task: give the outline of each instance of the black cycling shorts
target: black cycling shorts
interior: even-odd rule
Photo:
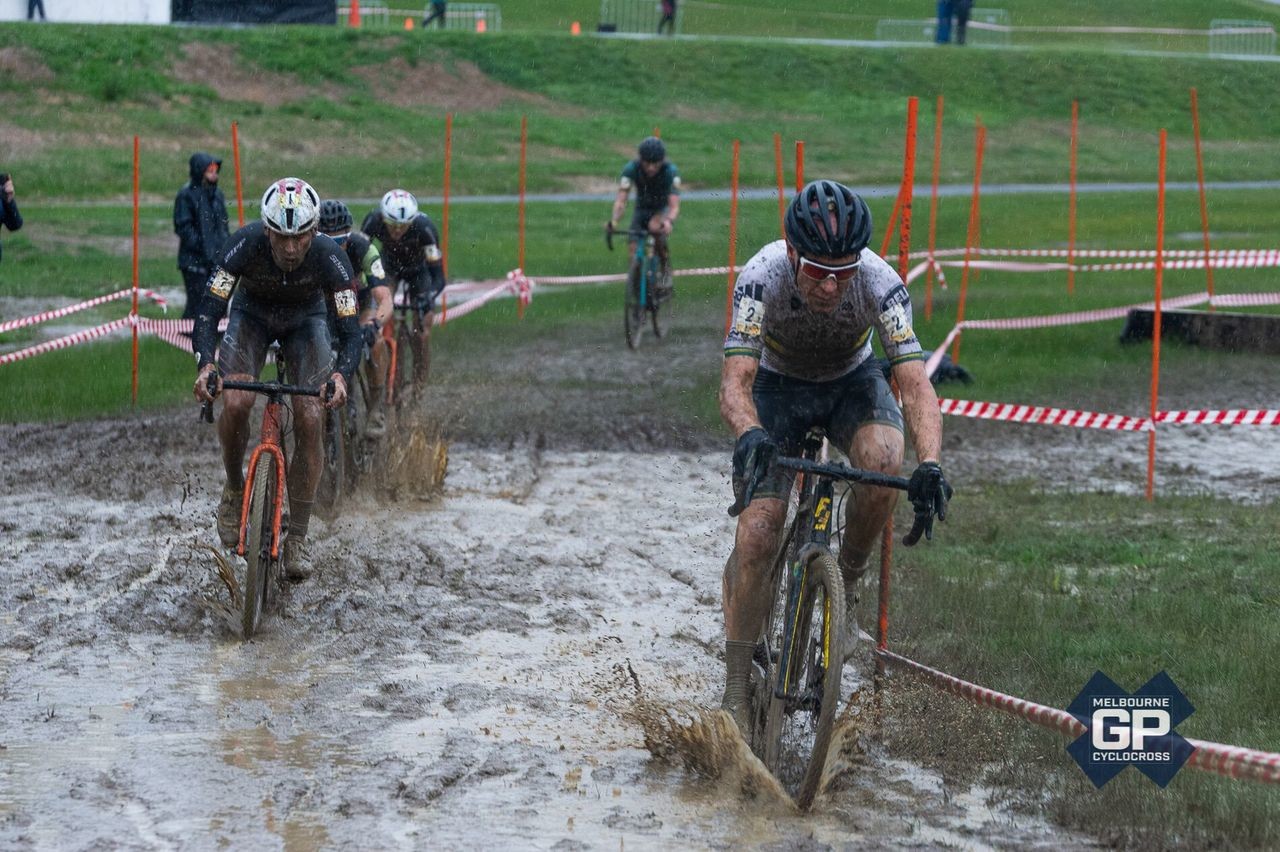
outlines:
[[[441,292],[432,286],[432,279],[429,267],[425,264],[415,269],[405,270],[388,277],[388,284],[394,284],[392,292],[394,296],[399,290],[399,285],[403,282],[406,286],[406,293],[407,303],[411,306],[424,305],[427,313],[433,312],[436,300]]]
[[[310,306],[267,307],[254,305],[246,299],[237,298],[231,303],[227,329],[219,345],[218,368],[223,375],[246,374],[258,379],[265,363],[267,351],[272,342],[279,341],[285,362],[285,380],[290,384],[318,388],[328,380],[333,371],[333,353],[326,306],[322,299]]]
[[[880,424],[905,432],[903,416],[884,375],[875,359],[869,359],[844,376],[827,382],[812,382],[790,377],[762,368],[757,371],[752,390],[754,402],[762,425],[777,444],[782,455],[796,455],[800,452],[803,440],[811,428],[821,427],[831,442],[842,451],[850,449],[857,430],[867,425]],[[794,472],[775,465],[770,473],[757,487],[754,496],[785,499],[790,493]]]

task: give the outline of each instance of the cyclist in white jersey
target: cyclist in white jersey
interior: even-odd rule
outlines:
[[[926,537],[931,537],[933,516],[943,519],[952,491],[940,468],[941,420],[937,398],[925,370],[921,346],[914,333],[910,299],[900,277],[888,263],[870,250],[871,216],[863,200],[839,182],[820,180],[806,185],[791,203],[785,218],[786,239],[767,244],[749,261],[735,285],[733,322],[727,338],[719,397],[721,414],[737,439],[733,457],[733,484],[739,501],[750,478],[758,483],[752,501],[738,518],[734,549],[725,566],[723,600],[726,631],[726,687],[722,704],[744,732],[749,731],[749,682],[753,653],[769,605],[768,573],[779,544],[794,473],[769,463],[775,455],[796,455],[809,428],[820,426],[856,467],[897,475],[904,455],[904,416],[870,348],[873,329],[879,339],[900,391],[918,463],[907,495],[918,513],[927,515]],[[869,556],[896,503],[897,490],[858,484],[850,489],[839,556],[848,601],[846,651],[853,649],[858,632],[852,609],[856,584],[866,571]]]

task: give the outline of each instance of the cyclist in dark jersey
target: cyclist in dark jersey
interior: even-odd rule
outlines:
[[[312,187],[298,178],[286,178],[273,183],[262,197],[262,220],[232,233],[200,300],[193,337],[199,367],[194,392],[201,401],[210,401],[222,391],[222,378],[253,382],[261,371],[271,342],[279,341],[285,360],[288,383],[324,389],[331,380],[335,391],[322,400],[302,396],[293,400],[296,449],[289,470],[290,516],[284,556],[285,576],[298,580],[310,573],[304,546],[314,497],[321,473],[321,404],[333,409],[345,403],[349,380],[361,354],[356,281],[348,257],[332,239],[316,233],[320,199]],[[248,421],[257,395],[243,391],[227,391],[217,428],[227,477],[217,515],[218,533],[228,547],[238,540],[239,516],[244,486],[243,462],[250,431]],[[330,337],[327,299],[335,305],[339,349],[335,365]],[[229,307],[229,321],[215,360],[216,325]],[[206,384],[210,375],[216,376],[216,391],[211,394]]]
[[[895,269],[868,248],[872,222],[866,204],[848,188],[831,180],[807,184],[791,203],[785,218],[786,239],[767,244],[749,261],[735,284],[733,322],[726,338],[719,400],[722,416],[737,438],[733,459],[733,486],[739,501],[749,478],[758,482],[753,499],[739,517],[733,551],[725,565],[726,687],[722,706],[733,715],[744,735],[749,732],[749,685],[753,654],[769,605],[768,577],[786,517],[793,472],[769,465],[775,454],[795,455],[808,429],[819,426],[856,467],[896,475],[903,462],[904,428],[909,426],[918,463],[907,493],[918,515],[927,511],[925,535],[931,537],[933,516],[943,519],[951,491],[939,464],[942,428],[938,402],[923,366],[922,348],[913,331],[910,297]],[[897,490],[857,484],[849,491],[844,529],[838,558],[846,586],[846,654],[854,648],[859,634],[852,609],[857,584],[897,500]],[[871,350],[872,332],[879,338],[904,399],[901,409]]]
[[[627,204],[631,189],[636,189],[636,203],[629,229],[647,231],[657,236],[656,247],[663,275],[658,289],[669,293],[672,287],[667,238],[672,231],[674,221],[679,216],[681,178],[675,165],[666,159],[666,148],[660,139],[652,136],[643,140],[638,147],[638,158],[627,163],[621,173],[618,192],[613,205],[609,227],[617,230]],[[635,238],[629,241],[629,252],[634,255],[636,248]]]
[[[427,381],[430,361],[430,339],[435,301],[446,286],[443,265],[443,255],[438,234],[434,225],[426,214],[419,212],[417,201],[411,193],[401,189],[393,189],[383,196],[379,209],[368,214],[362,224],[362,231],[380,244],[383,263],[393,295],[402,282],[407,285],[405,300],[423,314],[420,326],[416,326],[412,337],[414,352],[414,388],[420,391]]]
[[[365,343],[370,347],[370,358],[365,371],[369,389],[369,409],[365,435],[379,438],[385,431],[385,413],[382,408],[385,394],[385,381],[389,360],[386,342],[378,332],[392,316],[393,302],[378,249],[364,232],[353,230],[353,218],[347,205],[338,200],[326,200],[321,203],[319,229],[345,250],[359,281],[359,320]]]

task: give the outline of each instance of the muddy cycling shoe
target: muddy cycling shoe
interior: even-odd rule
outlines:
[[[843,643],[843,659],[846,663],[857,654],[859,643],[870,643],[874,641],[872,637],[859,627],[855,610],[855,605],[858,600],[856,596],[847,596],[844,620]]]
[[[725,653],[726,661],[726,686],[720,707],[730,714],[736,723],[743,741],[750,744],[752,735],[751,674],[756,643],[743,641],[727,640]]]
[[[311,577],[314,570],[308,547],[305,539],[290,537],[285,540],[283,552],[283,575],[285,579],[294,582],[301,582]]]
[[[386,419],[385,412],[379,409],[371,412],[365,430],[365,436],[371,438],[380,438],[384,436],[386,432]]]
[[[217,509],[216,518],[218,534],[224,546],[233,547],[237,545],[239,540],[239,530],[243,496],[243,490],[233,490],[230,486],[224,485],[221,500]]]

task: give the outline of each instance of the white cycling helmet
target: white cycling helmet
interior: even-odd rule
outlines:
[[[399,224],[411,224],[419,212],[416,199],[412,194],[402,189],[394,189],[387,192],[383,197],[381,203],[381,211],[385,220],[390,223]]]
[[[319,220],[320,199],[317,192],[306,182],[296,177],[287,177],[272,183],[263,195],[261,202],[261,217],[267,229],[280,234],[293,235],[305,233],[315,228]]]

